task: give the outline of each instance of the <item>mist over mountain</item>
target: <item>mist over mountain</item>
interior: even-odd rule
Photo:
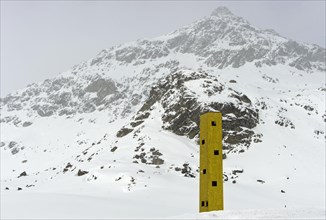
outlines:
[[[197,213],[199,201],[199,115],[210,110],[223,113],[223,144],[225,199],[225,209],[250,209],[315,208],[325,210],[325,124],[326,120],[325,101],[326,86],[325,81],[325,49],[315,45],[301,44],[280,35],[272,30],[264,30],[254,27],[243,18],[236,16],[225,7],[218,7],[208,16],[173,32],[156,38],[139,40],[103,50],[95,57],[77,65],[53,78],[26,87],[1,99],[1,193],[6,204],[0,206],[4,217],[22,217],[13,209],[29,207],[28,216],[57,216],[53,212],[32,214],[33,206],[24,202],[31,198],[38,205],[43,195],[47,195],[54,204],[67,207],[60,195],[73,195],[67,199],[74,205],[74,196],[81,196],[86,202],[79,206],[86,208],[79,215],[89,209],[92,217],[167,217]],[[93,202],[98,208],[88,207],[88,197],[99,198]],[[71,211],[71,216],[80,216],[71,208],[65,208]],[[130,207],[130,213],[122,212],[123,207]],[[104,213],[102,198],[107,205]],[[22,201],[17,205],[13,205],[16,200]]]

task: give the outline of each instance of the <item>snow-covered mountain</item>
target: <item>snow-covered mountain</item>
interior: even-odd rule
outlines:
[[[199,115],[208,111],[219,111],[223,113],[223,147],[225,192],[225,209],[290,208],[325,208],[325,90],[326,50],[316,45],[302,44],[281,36],[272,30],[262,30],[254,27],[242,18],[234,15],[226,7],[219,7],[209,16],[166,35],[154,39],[140,40],[103,50],[94,58],[75,66],[54,78],[33,84],[0,100],[1,108],[1,193],[2,200],[1,209],[4,217],[20,217],[15,208],[27,207],[31,216],[37,217],[37,211],[33,212],[33,204],[43,205],[46,210],[52,204],[57,205],[60,200],[66,208],[68,195],[83,198],[80,206],[93,211],[89,217],[166,217],[198,212]],[[108,210],[102,215],[88,204],[93,203]],[[71,218],[79,214],[72,207],[62,212],[71,211]],[[47,206],[42,201],[42,194],[51,201]],[[48,211],[49,215],[56,216],[57,212]],[[15,206],[17,199],[23,202]],[[125,213],[125,208],[131,209],[129,213]]]

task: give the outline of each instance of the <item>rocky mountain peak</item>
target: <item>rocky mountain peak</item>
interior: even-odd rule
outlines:
[[[175,54],[182,55],[193,55],[200,58],[203,65],[220,69],[228,67],[238,68],[252,62],[258,68],[266,66],[286,65],[304,71],[325,70],[325,49],[314,45],[301,44],[283,37],[273,30],[265,30],[254,27],[248,21],[241,17],[233,14],[227,7],[218,7],[212,12],[211,16],[201,19],[183,27],[169,34],[153,39],[140,40],[110,48],[109,50],[103,50],[99,55],[77,70],[85,69],[89,65],[97,72],[96,68],[112,69],[115,64],[122,65],[130,65],[138,66],[147,63],[148,61],[164,59]]]
[[[212,11],[211,16],[217,16],[215,17],[226,16],[233,16],[233,14],[228,8],[224,6],[221,6],[213,10],[213,13]]]

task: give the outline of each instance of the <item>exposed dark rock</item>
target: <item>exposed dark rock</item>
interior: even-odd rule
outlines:
[[[118,137],[123,137],[132,132],[134,130],[130,128],[123,128],[119,130],[116,135]]]
[[[99,64],[103,59],[103,57],[97,57],[93,59],[92,60],[90,64],[92,66],[96,64]]]
[[[67,172],[71,167],[72,169],[72,165],[68,162],[66,166],[63,170],[63,173]]]
[[[114,147],[109,151],[114,152],[115,152],[118,147],[114,146],[116,147]]]
[[[308,105],[306,105],[305,104],[304,109],[308,111],[313,111],[314,109],[314,108]]]
[[[38,109],[37,112],[41,117],[48,117],[53,115],[53,111],[50,110],[45,107],[41,108],[43,109]]]
[[[116,51],[115,55],[115,59],[121,62],[126,63],[130,63],[136,60],[150,59],[154,59],[166,56],[169,54],[169,50],[165,46],[162,41],[153,41],[143,40],[138,42],[140,46],[132,46],[123,48]]]
[[[275,79],[265,74],[261,77],[268,82],[274,83],[278,83],[279,81],[276,77]]]
[[[150,151],[146,152],[141,152],[138,154],[134,155],[133,159],[134,158],[142,163],[148,164],[151,165],[159,165],[164,164],[164,160],[161,158],[162,154],[163,153],[159,152],[160,151],[154,148],[151,148]],[[134,152],[138,152],[138,149],[137,151]]]
[[[135,127],[143,123],[145,121],[134,121],[136,122],[132,122],[129,124],[133,127]]]
[[[23,127],[27,127],[33,124],[32,123],[32,122],[24,122],[23,125]]]
[[[82,107],[82,108],[80,112],[81,113],[90,113],[96,110],[96,108],[94,104],[90,102],[86,102]]]
[[[227,175],[223,173],[223,182],[227,182],[229,180],[228,175]]]
[[[251,102],[249,98],[245,95],[242,95],[239,97],[240,101],[250,104],[251,104]]]
[[[227,131],[223,132],[223,140],[224,146],[223,144],[223,149],[232,150],[236,144],[242,144],[248,147],[251,143],[252,139],[254,136],[254,132],[251,130],[244,130],[240,132],[234,132],[236,131],[230,132],[232,131]]]
[[[114,82],[111,80],[106,80],[101,78],[92,82],[85,88],[85,92],[96,92],[99,99],[102,99],[108,95],[115,93],[117,90],[117,89]]]
[[[142,96],[137,94],[133,94],[131,98],[131,103],[132,105],[136,105],[139,104],[142,97]]]
[[[181,172],[181,168],[177,167],[175,167],[175,171],[179,172],[180,170]]]
[[[282,126],[292,128],[290,129],[295,129],[295,126],[289,119],[279,115],[279,119],[275,121],[275,124]]]
[[[72,115],[76,113],[76,111],[72,109],[68,109],[64,108],[65,109],[60,110],[58,114],[60,116],[65,115],[70,116],[68,115]]]
[[[21,173],[17,178],[24,177],[22,176],[27,176],[27,175],[26,171],[25,171]]]
[[[191,166],[190,168],[189,163],[184,163],[182,168],[178,167],[175,167],[175,171],[180,172],[186,177],[190,177],[195,178],[195,174],[192,171]]]
[[[18,147],[15,147],[11,149],[11,154],[13,155],[17,154],[20,150]]]
[[[232,170],[232,174],[236,174],[235,175],[239,173],[243,173],[244,172],[243,168],[242,170]]]
[[[135,120],[142,120],[146,119],[150,116],[150,112],[142,112],[140,109],[139,114],[138,113],[136,118],[135,116]]]
[[[151,163],[150,164],[156,165],[160,165],[164,163],[164,160],[158,157],[153,157]]]
[[[78,176],[82,176],[88,173],[88,171],[83,171],[79,169],[77,175]]]
[[[9,141],[8,148],[11,149],[17,145],[18,143],[14,141],[11,141],[10,143]]]
[[[61,93],[57,95],[52,96],[52,98],[50,95],[50,97],[53,101],[55,105],[64,106],[68,106],[71,100],[72,94],[69,92],[65,92]]]

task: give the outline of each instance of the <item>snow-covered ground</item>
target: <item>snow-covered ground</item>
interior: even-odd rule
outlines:
[[[186,178],[169,168],[172,162],[185,161],[193,165],[195,170],[198,163],[198,148],[195,143],[186,138],[161,129],[160,106],[156,106],[151,118],[145,124],[142,135],[151,139],[146,143],[149,147],[154,146],[165,156],[166,163],[159,168],[152,166],[132,163],[130,160],[136,140],[130,136],[115,143],[118,148],[114,153],[114,158],[111,151],[106,152],[108,141],[102,143],[89,150],[95,153],[98,149],[102,149],[97,157],[90,162],[78,167],[89,172],[85,176],[76,177],[76,171],[67,174],[57,173],[59,169],[63,169],[65,164],[55,170],[50,169],[41,173],[15,179],[19,172],[6,169],[10,160],[18,160],[18,154],[15,159],[8,156],[9,152],[5,151],[1,154],[2,169],[1,214],[2,218],[137,218],[226,218],[237,219],[306,218],[312,219],[325,217],[325,196],[324,156],[322,145],[315,145],[316,151],[311,151],[302,138],[296,138],[292,132],[287,133],[294,136],[290,139],[281,135],[288,130],[271,129],[271,132],[265,132],[263,142],[256,144],[240,156],[230,154],[224,162],[225,172],[231,172],[235,169],[244,170],[234,184],[230,181],[225,182],[225,211],[198,214],[199,188],[198,178]],[[55,149],[55,156],[44,153],[43,159],[37,158],[40,153],[35,153],[35,158],[21,155],[19,160],[26,159],[31,161],[26,164],[12,162],[12,167],[16,170],[24,170],[35,171],[44,165],[44,169],[52,164],[58,164],[73,161],[73,157],[80,151],[72,147]],[[61,144],[68,143],[69,136],[64,132],[60,137]],[[15,191],[18,187],[37,184],[37,187],[25,188],[21,191]],[[96,128],[89,129],[100,133],[104,126],[99,123]],[[65,126],[65,121],[61,121],[61,126]],[[107,140],[113,139],[114,133],[112,137],[108,136]],[[57,127],[54,122],[48,124]],[[70,121],[70,130],[74,127]],[[8,186],[10,190],[2,190]],[[274,145],[264,145],[270,142]],[[191,153],[195,157],[188,157]],[[303,130],[301,137],[305,135]],[[37,124],[36,129],[41,125]]]
[[[103,51],[95,58],[76,66],[54,78],[21,90],[4,101],[1,108],[1,218],[24,218],[35,219],[62,218],[66,219],[81,218],[123,218],[258,219],[325,219],[325,128],[326,115],[325,106],[325,72],[319,69],[324,65],[315,62],[309,71],[288,64],[301,56],[293,52],[285,63],[283,53],[276,60],[281,62],[271,65],[258,65],[254,62],[244,62],[238,67],[232,67],[232,63],[220,68],[208,65],[203,54],[210,54],[211,50],[234,49],[241,51],[241,46],[230,46],[228,38],[216,42],[204,52],[200,50],[201,43],[211,40],[221,23],[217,18],[200,21],[183,29],[152,41],[138,41]],[[178,136],[170,129],[164,129],[173,120],[162,120],[167,116],[180,117],[173,106],[182,99],[194,100],[201,106],[209,106],[213,103],[231,104],[245,116],[255,109],[258,113],[257,124],[249,128],[242,126],[233,131],[245,130],[255,134],[247,146],[245,142],[236,144],[235,150],[225,149],[224,173],[227,178],[224,183],[225,211],[199,213],[199,181],[198,177],[199,149],[196,138],[188,138],[187,133]],[[269,39],[270,55],[274,55],[288,41],[280,36],[250,28],[247,23],[243,23],[239,31],[245,31],[244,36],[256,35],[242,47],[251,47],[255,40]],[[170,88],[165,94],[172,94],[165,103],[160,96],[152,104],[151,88],[162,86],[169,76],[176,74],[189,78],[193,72],[199,77],[177,85],[176,80],[169,83]],[[167,44],[176,37],[183,37],[191,33],[200,41],[189,49],[182,44],[173,49],[167,49]],[[288,43],[296,48],[311,49],[311,53],[322,49],[307,45],[301,47],[292,42]],[[237,33],[237,22],[243,22],[237,18],[232,18],[233,33]],[[117,135],[123,128],[131,129],[128,134]],[[232,113],[227,113],[222,120],[237,117]],[[235,59],[229,53],[224,51],[227,60]],[[240,102],[238,94],[248,98]],[[212,26],[212,33],[205,29]],[[188,49],[199,51],[181,52]]]
[[[185,203],[182,201],[178,201],[178,196],[173,195],[167,196],[163,199],[154,197],[162,193],[148,195],[147,200],[143,199],[139,200],[142,195],[123,195],[97,196],[99,197],[76,194],[42,193],[17,193],[12,195],[4,194],[2,196],[1,211],[2,209],[1,219],[121,219],[201,219],[325,219],[325,208],[306,207],[298,208],[262,209],[237,209],[199,213],[191,209],[196,207],[189,203],[178,206],[177,202]],[[185,214],[174,214],[183,212]],[[171,202],[172,198],[175,201]]]

